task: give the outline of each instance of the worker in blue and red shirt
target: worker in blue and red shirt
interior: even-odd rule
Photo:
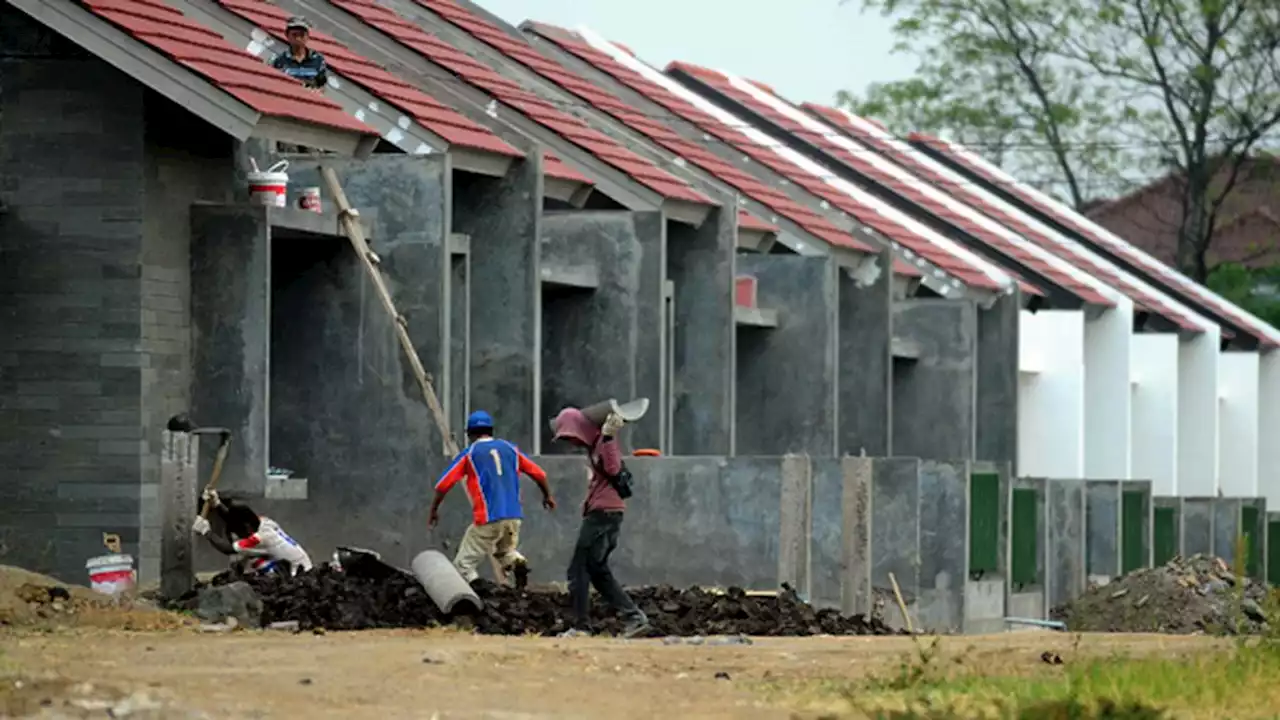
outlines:
[[[517,549],[522,516],[519,480],[520,473],[530,476],[542,492],[542,506],[548,510],[555,510],[556,503],[549,488],[545,471],[509,442],[494,436],[494,422],[489,413],[479,409],[468,417],[466,428],[469,445],[456,456],[435,485],[435,495],[430,509],[429,524],[433,529],[439,522],[438,508],[452,487],[462,481],[472,507],[473,521],[462,538],[453,564],[469,584],[478,577],[477,568],[482,559],[491,555],[496,559],[504,573],[514,573],[517,587],[526,585],[529,570],[527,560]]]

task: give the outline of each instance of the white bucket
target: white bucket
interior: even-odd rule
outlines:
[[[282,208],[287,206],[287,194],[288,176],[286,171],[289,163],[283,160],[268,168],[265,172],[258,171],[254,162],[254,171],[247,174],[250,198],[253,203]]]
[[[128,592],[134,588],[136,581],[136,573],[134,569],[134,560],[130,555],[122,554],[112,554],[91,558],[85,563],[89,574],[91,587],[94,591],[110,595],[115,595]]]

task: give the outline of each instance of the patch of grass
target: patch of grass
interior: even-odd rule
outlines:
[[[1064,665],[1053,666],[1040,661],[1020,673],[1004,667],[997,676],[960,658],[950,663],[939,661],[936,640],[924,656],[919,649],[930,645],[922,640],[917,647],[917,659],[904,661],[911,669],[899,668],[883,677],[860,681],[828,680],[797,685],[776,684],[763,688],[774,701],[793,708],[807,710],[821,718],[894,718],[905,720],[956,718],[1140,718],[1184,717],[1238,719],[1275,717],[1280,700],[1280,643],[1267,639],[1239,643],[1227,650],[1203,653],[1181,658],[1147,657],[1064,658]]]

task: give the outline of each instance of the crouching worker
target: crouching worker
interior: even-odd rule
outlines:
[[[602,427],[598,427],[579,409],[570,407],[561,411],[554,420],[555,440],[564,440],[585,451],[588,459],[589,485],[583,507],[583,518],[568,574],[568,584],[575,620],[574,626],[562,634],[569,636],[589,633],[590,585],[624,618],[623,636],[633,638],[650,630],[648,619],[618,582],[609,566],[609,558],[617,547],[625,508],[624,498],[630,495],[630,476],[625,470],[615,436],[625,423],[616,413],[610,413]]]
[[[209,502],[225,528],[226,536],[211,532],[211,525],[207,518],[197,516],[192,527],[193,531],[205,537],[215,549],[242,562],[247,562],[246,570],[256,573],[276,573],[296,575],[299,570],[308,571],[312,569],[312,562],[305,550],[273,520],[260,516],[244,503],[231,500],[224,504],[214,490],[206,490],[202,497]]]
[[[435,528],[439,521],[438,509],[447,494],[461,480],[472,507],[473,524],[468,527],[461,541],[453,564],[469,584],[478,578],[477,566],[485,558],[493,555],[504,573],[514,573],[517,587],[526,586],[529,570],[527,560],[517,549],[522,516],[519,480],[520,473],[528,475],[542,491],[542,506],[548,510],[555,510],[556,504],[547,483],[545,471],[509,442],[494,436],[494,421],[486,411],[475,411],[468,417],[466,427],[469,445],[458,454],[437,482],[429,517],[429,526]]]

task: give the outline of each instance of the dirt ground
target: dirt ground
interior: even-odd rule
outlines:
[[[844,637],[755,639],[752,645],[667,645],[661,640],[569,639],[475,636],[455,631],[372,631],[315,635],[263,631],[204,634],[188,629],[149,633],[75,628],[45,632],[0,628],[0,712],[0,716],[54,702],[48,698],[84,682],[118,697],[140,693],[170,709],[144,717],[369,718],[791,718],[793,709],[772,705],[760,686],[777,681],[854,678],[893,671],[914,648],[910,638]],[[1221,642],[1203,637],[1132,635],[1071,636],[1040,631],[943,639],[941,655],[994,673],[1018,674],[1047,668],[1040,656],[1048,650],[1065,658],[1116,653],[1177,655],[1221,646]],[[46,717],[105,717],[86,713]]]

